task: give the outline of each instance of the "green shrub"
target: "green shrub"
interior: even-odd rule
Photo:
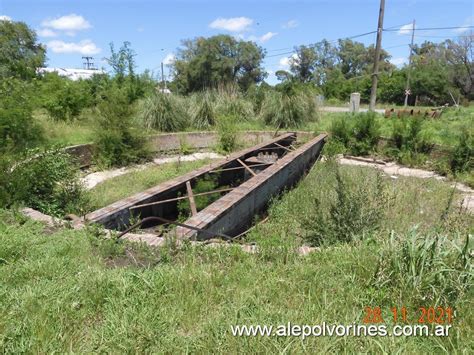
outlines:
[[[32,95],[30,86],[28,84],[15,79],[0,82],[0,155],[10,152],[18,152],[24,149],[34,147],[43,141],[43,132],[40,126],[34,120],[32,116],[32,109],[30,103]]]
[[[322,154],[328,158],[332,158],[339,154],[344,154],[347,150],[344,144],[342,143],[338,140],[331,137],[325,145],[324,145]]]
[[[380,137],[380,125],[374,112],[368,112],[367,113],[349,114],[334,119],[330,128],[331,135],[333,139],[343,144],[352,155],[365,155],[375,151]]]
[[[467,171],[472,171],[474,167],[474,137],[471,131],[467,127],[463,127],[457,143],[452,152],[450,159],[450,168],[453,173],[461,173]]]
[[[86,80],[72,81],[69,79],[61,77],[55,73],[47,73],[39,82],[39,92],[41,106],[45,108],[53,119],[58,120],[70,120],[78,117],[81,112],[84,108],[89,107],[94,103],[89,84]]]
[[[240,94],[230,95],[217,95],[216,110],[217,115],[222,116],[232,116],[238,122],[251,120],[254,116],[253,106],[251,102],[243,98]]]
[[[351,127],[348,116],[341,116],[335,118],[331,123],[330,131],[331,135],[331,139],[332,139],[341,143],[346,147],[348,147],[352,137],[352,132]]]
[[[372,112],[365,113],[360,113],[354,116],[353,136],[351,145],[350,146],[352,154],[359,155],[365,155],[370,153],[376,150],[377,144],[379,140],[380,134],[380,125],[377,120],[376,113]]]
[[[432,148],[431,138],[428,132],[423,131],[424,119],[420,117],[406,117],[404,118],[394,119],[392,126],[392,140],[395,147],[401,151],[410,151],[416,153],[428,153]]]
[[[237,129],[235,125],[236,120],[234,116],[231,115],[227,116],[220,116],[217,123],[217,128],[219,143],[218,147],[221,152],[228,153],[234,151],[237,147]]]
[[[3,207],[10,207],[16,205],[25,205],[51,215],[60,217],[67,213],[74,213],[79,214],[87,210],[88,198],[79,178],[79,169],[72,161],[70,155],[59,149],[51,149],[45,151],[33,150],[17,157],[16,162],[3,160],[1,175],[0,202]]]
[[[189,110],[193,126],[199,129],[205,129],[215,125],[216,121],[216,113],[215,106],[213,98],[213,94],[207,91],[206,92],[194,94],[191,98],[190,102],[190,106]]]
[[[288,128],[292,127],[296,128],[307,122],[312,121],[317,119],[317,113],[315,100],[309,95],[303,92],[291,94],[273,91],[266,92],[265,101],[263,102],[260,115],[265,124],[272,125],[278,128]]]
[[[123,166],[142,161],[148,158],[150,154],[145,144],[145,139],[136,132],[132,124],[133,107],[129,103],[127,93],[124,89],[120,89],[113,87],[105,92],[101,101],[98,106],[98,112],[99,118],[95,141],[95,159],[98,164],[105,167],[112,166]]]
[[[385,248],[381,252],[374,281],[374,285],[378,288],[382,288],[394,293],[398,299],[412,299],[414,303],[424,307],[428,304],[434,306],[442,306],[447,305],[454,307],[458,299],[471,287],[472,275],[471,257],[469,253],[469,236],[464,243],[454,242],[441,235],[428,236],[421,236],[414,230],[408,235],[398,236],[393,233]]]
[[[311,214],[303,218],[302,225],[306,231],[306,241],[312,245],[331,244],[339,242],[350,242],[356,237],[377,230],[385,213],[389,199],[387,186],[380,173],[373,174],[373,172],[360,170],[351,174],[341,172],[336,162],[329,160],[325,165],[325,170],[331,171],[335,177],[328,183],[332,184],[329,193],[324,196],[324,201],[317,197],[312,201]]]
[[[189,118],[183,102],[180,98],[174,95],[158,93],[155,92],[141,103],[140,112],[140,118],[143,125],[149,129],[156,129],[163,132],[175,132],[184,130],[188,126]]]

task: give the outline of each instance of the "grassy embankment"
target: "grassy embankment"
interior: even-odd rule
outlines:
[[[253,255],[241,252],[239,248],[174,247],[152,250],[142,246],[119,244],[103,239],[97,230],[45,230],[42,225],[25,220],[8,211],[0,213],[0,352],[175,352],[293,352],[406,352],[410,353],[469,352],[473,347],[474,316],[471,263],[465,248],[466,236],[473,231],[473,218],[460,212],[455,204],[459,196],[444,182],[406,178],[392,179],[383,178],[383,199],[376,203],[380,180],[374,170],[350,167],[341,167],[345,189],[337,184],[334,167],[319,163],[301,184],[272,205],[268,222],[255,228],[246,239],[258,243],[261,252]],[[410,325],[417,323],[420,307],[439,306],[455,308],[456,314],[449,337],[326,337],[301,339],[289,337],[233,337],[229,326],[239,324],[321,324],[362,324],[365,306],[381,306],[385,324],[392,324],[390,308],[406,306]],[[311,226],[323,216],[330,222],[332,204],[346,209],[347,200],[340,196],[341,191],[350,195],[356,206],[374,214],[370,206],[379,206],[383,212],[376,221],[378,228],[365,232],[355,229],[350,230],[350,241],[334,240],[320,243],[320,251],[303,257],[292,251],[311,235]]]

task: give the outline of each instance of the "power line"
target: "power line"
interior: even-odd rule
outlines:
[[[416,28],[416,31],[424,31],[439,30],[443,30],[462,29],[467,29],[474,28],[474,26],[456,26],[452,27],[440,27],[422,28]],[[384,31],[391,32],[398,31],[401,29],[384,29]]]

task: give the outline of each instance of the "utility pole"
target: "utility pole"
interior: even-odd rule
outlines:
[[[374,64],[372,76],[372,83],[370,99],[369,108],[370,112],[375,110],[376,98],[377,86],[380,55],[382,39],[383,26],[384,12],[385,4],[385,0],[381,0],[380,3],[379,17],[378,20],[377,35],[375,53]]]
[[[81,58],[87,61],[83,63],[85,69],[94,69],[94,64],[93,60],[94,58],[90,56],[84,56]]]
[[[164,75],[163,62],[161,62],[161,69],[162,85],[162,89],[166,89],[166,83],[164,79]]]
[[[410,48],[409,60],[409,64],[407,74],[407,78],[405,92],[405,97],[404,106],[407,107],[408,103],[408,98],[411,93],[410,90],[410,78],[412,62],[413,52],[414,41],[415,25],[415,20],[413,20],[412,32]]]

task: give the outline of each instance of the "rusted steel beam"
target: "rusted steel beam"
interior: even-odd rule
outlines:
[[[274,144],[279,147],[289,152],[293,151],[287,147],[283,146],[280,144],[276,142]]]
[[[186,184],[187,193],[187,197],[188,197],[192,214],[192,215],[196,215],[197,214],[197,210],[195,202],[191,185],[189,181],[187,181]]]
[[[153,206],[166,203],[180,201],[178,200],[188,199],[188,196],[181,196],[179,197],[173,198],[154,202],[130,207],[130,210],[132,210],[150,206]],[[222,189],[219,189],[201,193],[194,193],[193,195],[194,197],[201,196],[211,195],[211,194],[227,192],[231,191],[235,188],[226,188]]]
[[[211,171],[209,172],[212,173],[218,173],[226,171],[238,170],[245,169],[245,167],[243,166],[239,166],[237,167],[227,168]],[[256,167],[265,166],[273,164],[274,163],[259,163],[257,164],[252,164],[251,167]]]
[[[248,171],[254,176],[258,175],[247,165],[241,160],[239,159],[236,160]]]

